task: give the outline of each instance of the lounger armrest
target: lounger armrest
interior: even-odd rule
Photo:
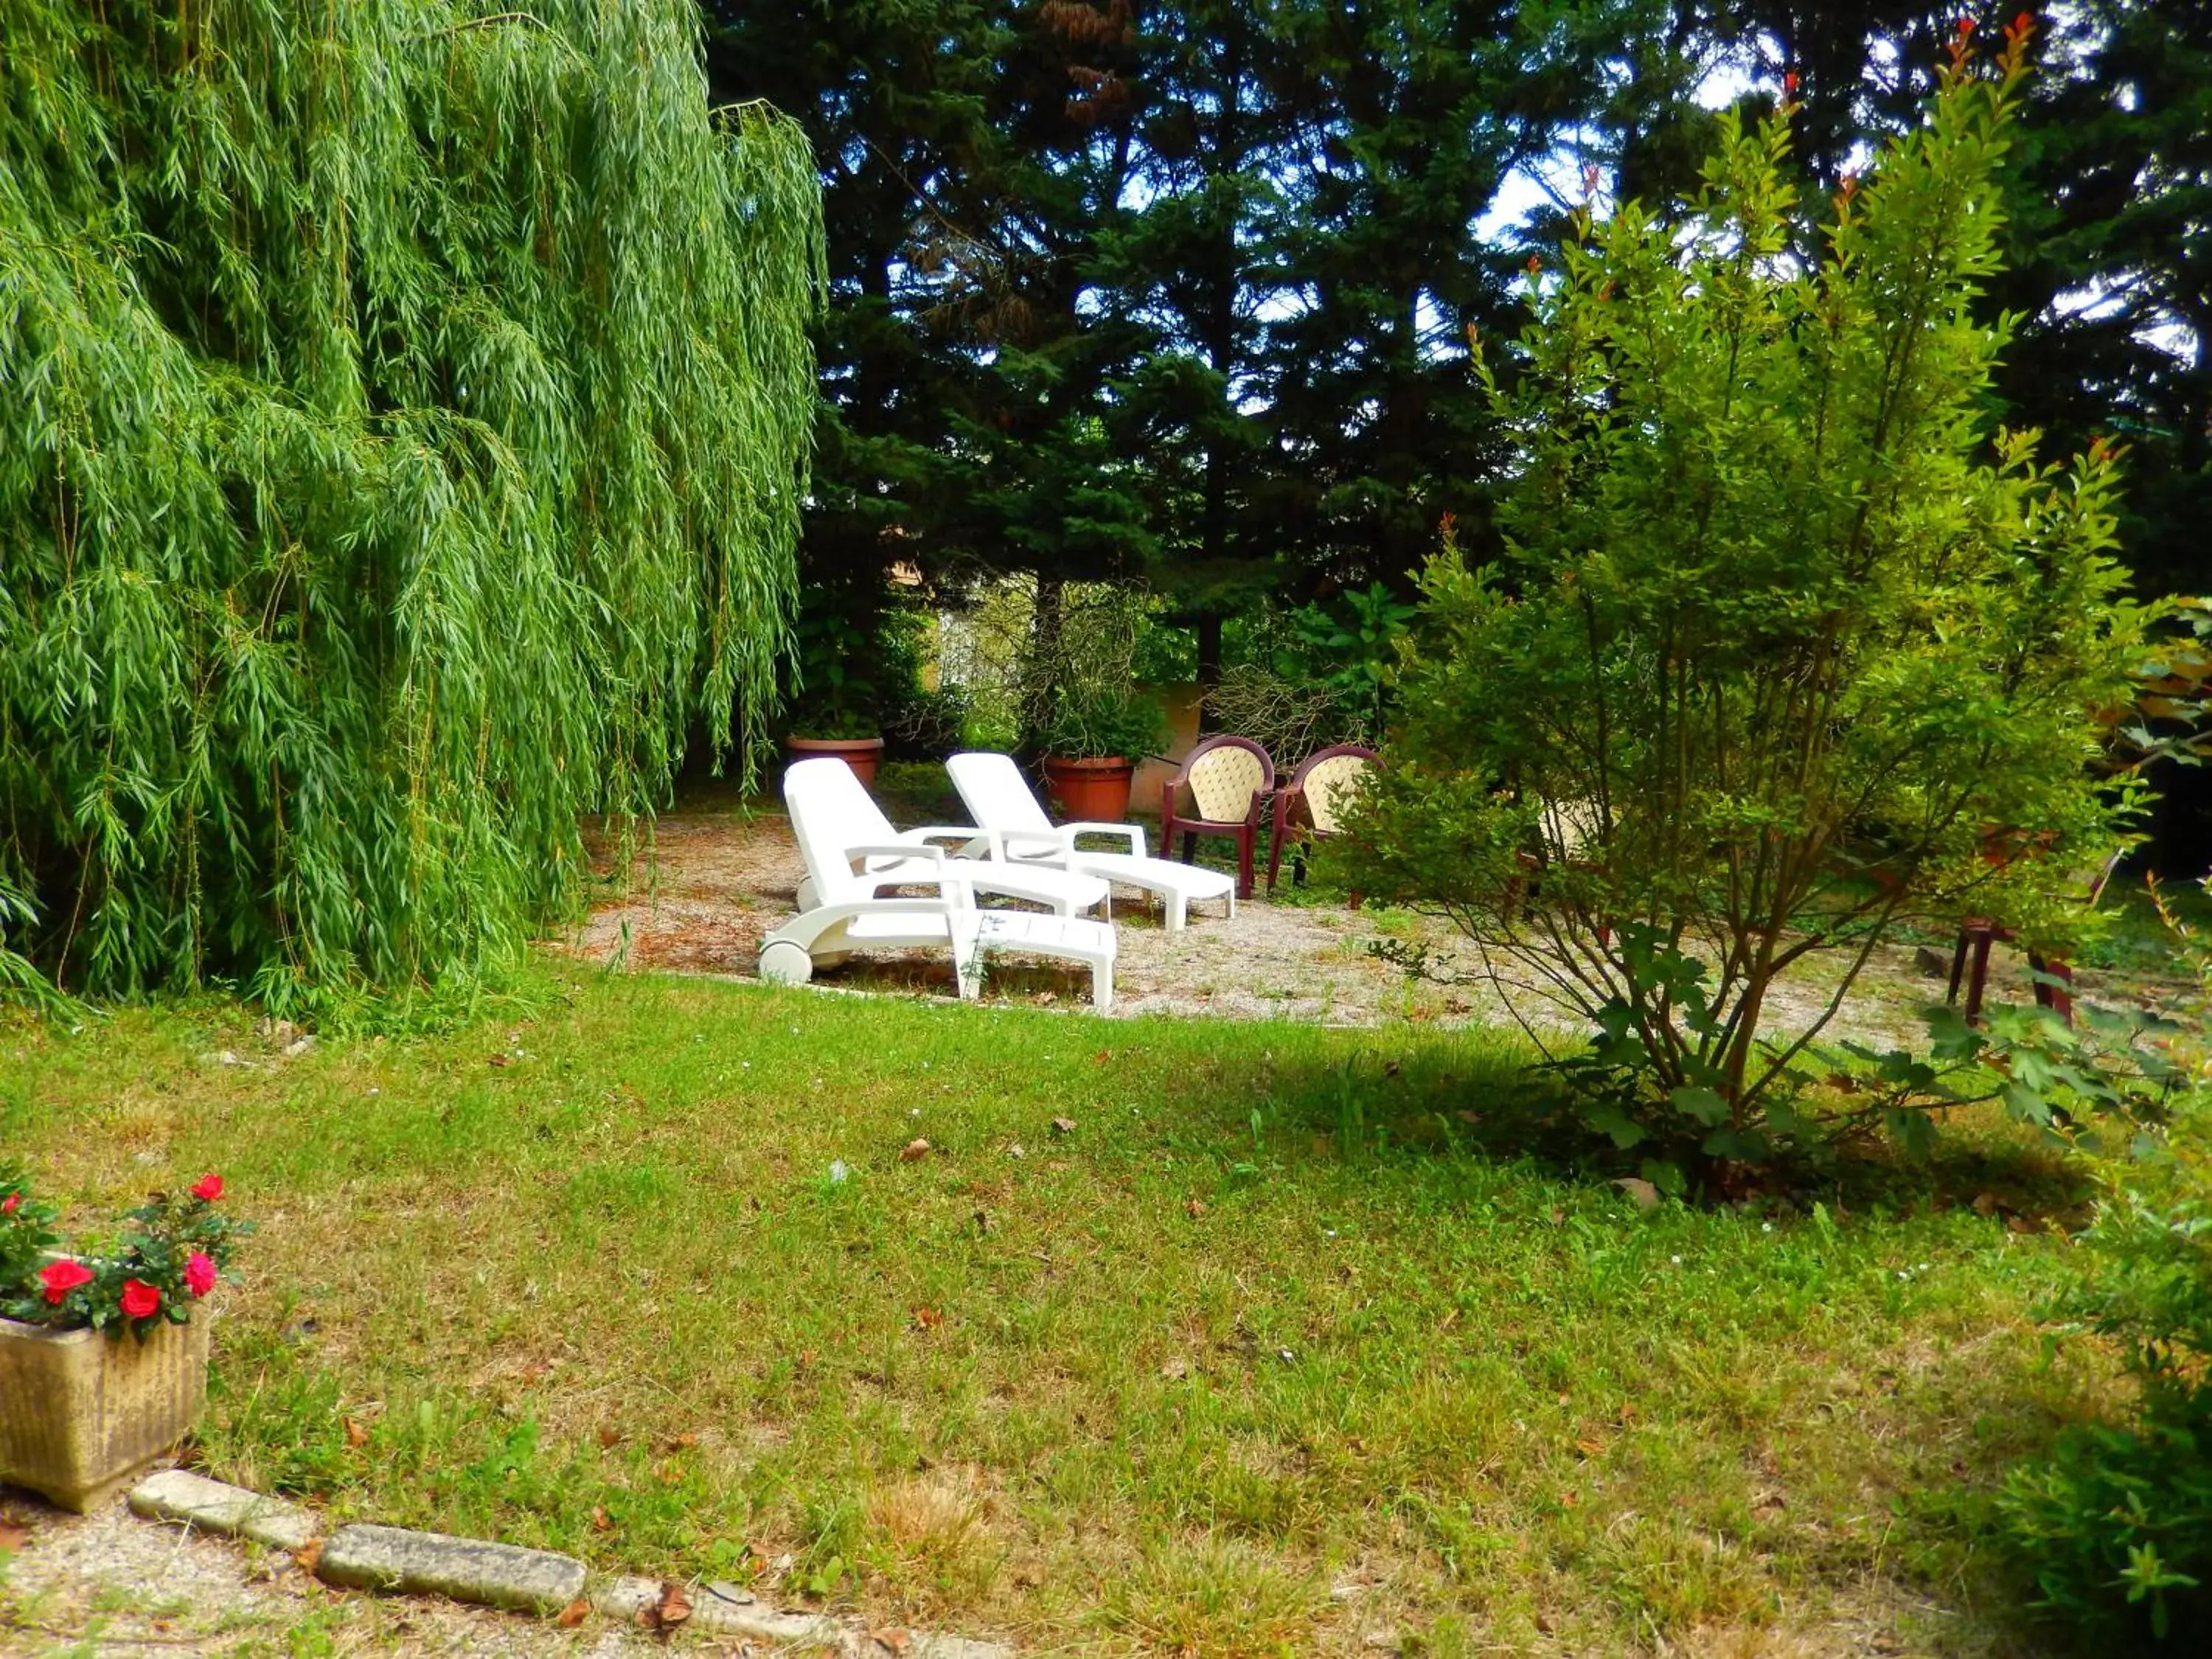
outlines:
[[[1010,829],[993,832],[1006,857],[1024,856],[1034,859],[1041,854],[1066,854],[1073,850],[1073,833],[1066,828],[1053,828],[1048,830]]]
[[[982,856],[1002,856],[994,832],[974,826],[927,826],[906,832],[918,843],[951,840],[960,844],[953,852],[953,856],[976,856],[970,849],[980,844],[984,850]]]
[[[899,915],[929,915],[951,918],[955,912],[972,909],[972,905],[951,897],[928,898],[904,897],[848,901],[807,914],[817,926],[858,918]],[[957,877],[948,884],[964,891],[963,885]]]
[[[1081,835],[1097,835],[1127,839],[1131,855],[1142,857],[1146,854],[1144,830],[1140,825],[1087,821],[1068,823],[1061,827],[1061,832],[1066,836],[1072,848],[1074,836]]]
[[[919,860],[934,865],[943,865],[945,855],[943,849],[921,843],[857,844],[842,849],[842,856],[849,862],[874,859]]]

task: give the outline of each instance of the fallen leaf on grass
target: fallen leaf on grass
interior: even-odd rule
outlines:
[[[1077,1127],[1074,1120],[1066,1117],[1056,1117],[1051,1121],[1051,1128],[1054,1133],[1064,1136],[1073,1133]]]
[[[344,1432],[349,1446],[357,1449],[365,1445],[370,1437],[368,1430],[354,1419],[349,1417],[343,1419]]]
[[[870,1641],[885,1651],[902,1657],[908,1653],[911,1644],[910,1633],[902,1629],[887,1627],[869,1631],[868,1637]]]
[[[1984,1191],[1977,1195],[1972,1201],[1972,1208],[1976,1215],[1986,1218],[1996,1212],[2000,1206],[2000,1201],[1994,1192]]]
[[[513,1064],[512,1056],[503,1053],[495,1053],[487,1057],[486,1065],[495,1068],[506,1068]]]
[[[1104,1065],[1111,1060],[1111,1050],[1101,1048],[1094,1054],[1093,1060],[1095,1064]]]
[[[622,1438],[621,1431],[611,1425],[601,1425],[598,1431],[599,1444],[604,1449],[611,1449],[619,1443]]]
[[[603,1506],[595,1506],[592,1511],[591,1524],[594,1530],[605,1531],[611,1530],[614,1523],[609,1511]]]
[[[1185,1208],[1187,1214],[1193,1219],[1203,1218],[1206,1212],[1206,1206],[1202,1200],[1195,1197],[1186,1200]]]
[[[927,1330],[938,1328],[944,1322],[944,1316],[939,1311],[927,1306],[915,1310],[914,1322],[917,1328]]]
[[[1602,1455],[1606,1449],[1602,1443],[1591,1439],[1583,1438],[1575,1441],[1576,1447],[1584,1456],[1594,1459]]]
[[[588,1599],[579,1597],[566,1607],[557,1617],[556,1623],[561,1628],[574,1629],[581,1624],[592,1610]]]
[[[1180,1356],[1167,1360],[1160,1368],[1160,1376],[1169,1380],[1180,1380],[1188,1374],[1188,1363]]]
[[[295,1563],[301,1571],[312,1577],[318,1571],[324,1545],[323,1539],[312,1539],[295,1557]]]
[[[899,1154],[899,1162],[907,1163],[919,1160],[926,1157],[931,1150],[931,1143],[926,1139],[918,1137],[904,1146]]]

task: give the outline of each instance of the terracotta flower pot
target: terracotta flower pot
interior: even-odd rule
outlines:
[[[823,756],[843,759],[865,787],[872,786],[876,778],[885,742],[879,737],[859,738],[826,738],[791,736],[783,740],[787,756],[793,761]]]
[[[83,1513],[106,1499],[174,1445],[194,1425],[205,1404],[210,1319],[204,1311],[185,1325],[161,1322],[143,1342],[127,1331],[113,1337],[86,1328],[59,1332],[0,1317],[0,1482],[27,1487],[66,1509]]]
[[[1118,823],[1127,819],[1134,764],[1122,757],[1082,758],[1047,757],[1042,763],[1048,791],[1059,804],[1063,817],[1077,821]]]

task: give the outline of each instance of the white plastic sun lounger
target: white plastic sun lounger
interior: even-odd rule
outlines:
[[[831,966],[858,949],[950,946],[960,996],[971,999],[979,994],[986,954],[1027,952],[1078,961],[1091,968],[1093,1004],[1100,1011],[1110,1006],[1116,939],[1109,924],[1069,915],[975,908],[970,878],[988,867],[975,860],[947,857],[942,848],[901,842],[851,842],[841,808],[849,804],[841,789],[823,784],[820,773],[799,776],[805,769],[830,766],[852,778],[841,760],[799,762],[786,775],[785,798],[809,873],[802,914],[763,939],[759,969],[763,979],[783,984],[805,984],[817,965]],[[885,887],[934,887],[936,897],[880,897]]]
[[[1048,866],[1105,881],[1121,883],[1161,895],[1170,930],[1182,928],[1189,902],[1216,898],[1225,899],[1231,918],[1236,904],[1236,878],[1229,873],[1146,855],[1143,829],[1134,824],[1083,822],[1054,826],[1009,755],[969,751],[951,757],[946,767],[961,799],[977,823],[997,838],[996,855],[1009,863]],[[1092,834],[1121,838],[1129,848],[1125,852],[1091,851],[1077,847],[1076,836]]]
[[[915,881],[931,880],[936,866],[919,859],[938,842],[951,842],[963,859],[962,876],[972,890],[1039,903],[1066,917],[1108,903],[1110,895],[1105,880],[1036,863],[1020,864],[987,857],[1000,849],[988,829],[967,826],[927,826],[902,832],[895,829],[845,762],[831,757],[794,762],[787,770],[782,788],[796,828],[799,799],[805,800],[811,817],[837,848],[866,845],[872,848],[866,868],[882,885],[902,885],[901,858],[911,860],[903,869]],[[810,854],[808,878],[799,886],[796,901],[802,912],[814,908],[821,896]]]

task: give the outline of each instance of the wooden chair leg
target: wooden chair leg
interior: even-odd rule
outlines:
[[[2033,951],[2029,952],[2030,969],[2035,975],[2034,993],[2038,1005],[2056,1012],[2070,1028],[2073,999],[2073,972],[2070,964],[2060,959],[2048,959]]]
[[[1947,1004],[1955,1005],[1958,1000],[1969,953],[1970,933],[1966,927],[1961,927],[1954,947],[1947,993]]]
[[[1274,808],[1267,878],[1267,890],[1271,896],[1276,890],[1283,852],[1283,844],[1285,832],[1286,803],[1279,796]]]
[[[1255,878],[1256,827],[1248,823],[1241,828],[1237,835],[1238,856],[1239,897],[1247,901],[1252,897],[1255,884]]]
[[[1969,980],[1965,1010],[1965,1018],[1969,1025],[1978,1024],[1986,988],[1989,957],[1994,940],[1995,927],[1984,927],[1974,928]]]
[[[1182,837],[1182,861],[1188,865],[1194,862],[1196,841],[1195,832],[1185,831]]]

